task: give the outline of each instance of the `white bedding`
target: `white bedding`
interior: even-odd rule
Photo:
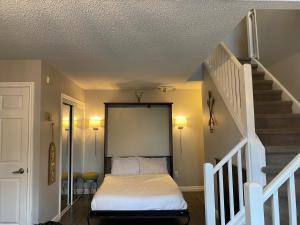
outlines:
[[[101,186],[96,193],[93,198],[91,205],[92,210],[129,210],[182,210],[187,209],[187,205],[179,188],[170,175],[164,174],[158,174],[154,175],[146,175],[124,176],[118,176],[106,175],[104,180]]]

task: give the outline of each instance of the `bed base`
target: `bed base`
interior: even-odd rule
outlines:
[[[187,219],[185,225],[188,225],[190,221],[190,217],[189,212],[188,210],[152,210],[150,211],[90,211],[88,215],[87,220],[88,225],[91,225],[90,220],[93,217],[105,218],[126,219],[148,219],[152,218],[159,219],[159,218],[164,219],[179,218],[183,218]]]

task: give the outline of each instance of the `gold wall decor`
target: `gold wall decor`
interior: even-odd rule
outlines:
[[[49,185],[53,184],[56,180],[56,147],[54,141],[54,124],[52,121],[51,125],[51,129],[52,137],[51,142],[49,146],[49,153],[48,170],[48,185]]]

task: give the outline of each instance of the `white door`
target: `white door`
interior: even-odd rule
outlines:
[[[15,225],[27,225],[27,213],[28,175],[27,171],[28,165],[29,139],[29,111],[30,87],[5,87],[1,86],[0,89],[0,225]]]

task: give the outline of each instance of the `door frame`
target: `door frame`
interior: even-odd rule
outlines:
[[[29,89],[29,112],[28,123],[29,121],[28,128],[28,143],[27,164],[27,209],[26,207],[27,215],[27,225],[31,225],[33,220],[32,215],[32,209],[33,203],[32,205],[33,199],[32,200],[33,195],[32,191],[33,181],[33,152],[34,134],[33,130],[34,126],[33,122],[34,120],[34,88],[34,82],[0,82],[0,88],[8,87],[17,88],[21,88],[28,87]]]
[[[61,181],[62,175],[61,171],[62,167],[62,125],[61,121],[63,117],[62,107],[63,103],[66,103],[73,106],[73,107],[80,106],[82,107],[83,111],[84,121],[85,119],[85,105],[86,104],[81,101],[66,94],[62,93],[61,95],[60,112],[60,129],[59,133],[60,143],[59,164],[59,170],[58,174],[59,182],[59,192],[58,199],[59,197],[58,206],[58,213],[56,217],[54,219],[55,221],[59,221],[62,216],[68,211],[70,207],[74,202],[72,197],[71,201],[71,205],[67,207],[62,211],[61,210],[61,191],[62,193],[61,185]],[[85,130],[83,133],[83,145],[82,143],[83,149],[82,156],[82,160],[84,160],[83,155],[84,157],[85,145]],[[73,177],[73,163],[71,166],[71,180]],[[73,181],[71,184],[71,191],[73,194]],[[73,137],[72,140],[71,151],[73,151]],[[71,160],[73,161],[73,153],[71,156]],[[74,110],[73,113],[74,115]]]

